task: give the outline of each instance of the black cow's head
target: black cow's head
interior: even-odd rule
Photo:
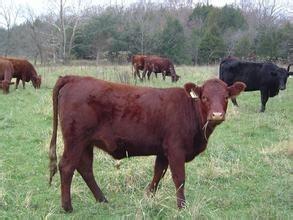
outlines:
[[[278,78],[279,85],[279,89],[281,90],[285,90],[286,88],[286,86],[287,80],[290,74],[286,69],[282,68],[279,68],[275,70],[272,73],[272,75]]]

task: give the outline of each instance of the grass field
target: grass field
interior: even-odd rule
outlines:
[[[108,80],[134,84],[129,66],[78,66],[74,67],[37,67],[38,72],[44,77],[41,90],[34,90],[30,82],[24,91],[21,87],[16,91],[13,86],[9,95],[0,94],[0,219],[38,219],[42,218],[57,219],[145,219],[237,219],[293,219],[293,98],[293,79],[288,79],[287,89],[268,101],[266,113],[258,113],[260,101],[259,92],[244,93],[238,98],[239,108],[235,108],[229,103],[226,121],[217,128],[209,140],[208,149],[191,162],[186,164],[186,191],[187,209],[178,211],[176,206],[175,189],[169,170],[164,178],[155,197],[149,199],[144,192],[152,177],[153,171],[154,157],[142,157],[122,159],[120,169],[116,169],[114,159],[97,149],[95,153],[94,172],[98,183],[109,201],[108,205],[96,203],[93,196],[78,173],[73,177],[72,192],[73,213],[67,214],[62,210],[60,202],[60,179],[59,174],[54,177],[52,186],[48,187],[48,151],[52,128],[52,112],[51,93],[55,82],[59,75],[72,74],[89,75]],[[183,67],[177,67],[177,73],[182,77],[175,85],[169,78],[164,82],[160,77],[144,83],[137,82],[138,85],[159,87],[182,86],[185,82],[192,81],[199,84],[206,79],[216,76],[218,66],[202,67]],[[58,145],[58,154],[61,155],[63,146],[59,128]]]

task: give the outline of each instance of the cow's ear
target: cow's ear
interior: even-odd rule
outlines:
[[[193,83],[186,83],[184,86],[184,88],[187,94],[187,96],[192,98],[197,99],[201,96],[201,87],[198,86]]]
[[[231,98],[238,96],[241,92],[245,90],[246,86],[246,84],[242,82],[235,82],[233,85],[228,87],[229,95],[230,99]]]

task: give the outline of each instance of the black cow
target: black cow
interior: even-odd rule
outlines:
[[[229,85],[232,85],[235,81],[240,81],[245,83],[247,87],[246,87],[245,91],[255,91],[260,90],[261,96],[261,107],[260,112],[265,112],[265,106],[267,102],[269,97],[274,97],[280,92],[278,91],[286,89],[286,85],[287,79],[289,75],[293,75],[293,73],[289,71],[291,64],[289,65],[287,70],[276,65],[268,62],[264,63],[260,63],[241,61],[236,59],[232,59],[226,58],[220,63],[219,78],[225,82]],[[236,98],[231,98],[234,105],[238,106]]]

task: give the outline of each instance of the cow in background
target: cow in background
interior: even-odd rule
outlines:
[[[131,86],[99,80],[91,77],[65,76],[58,79],[53,90],[53,131],[49,150],[50,166],[50,185],[54,175],[57,171],[57,162],[56,145],[58,122],[58,114],[64,142],[64,152],[59,164],[61,183],[61,199],[63,209],[68,212],[73,210],[71,200],[71,187],[72,179],[75,169],[79,172],[95,197],[96,201],[108,202],[95,180],[93,170],[93,150],[95,146],[101,149],[117,159],[135,156],[141,156],[156,155],[153,179],[149,185],[148,192],[155,193],[159,183],[169,166],[171,171],[176,190],[177,204],[178,208],[185,207],[185,197],[184,193],[185,181],[185,163],[190,161],[206,149],[209,137],[217,126],[225,120],[228,98],[237,96],[245,88],[245,84],[237,82],[230,86],[218,79],[212,79],[207,81],[201,86],[190,83],[185,84],[183,88],[152,88]]]
[[[9,93],[9,85],[13,83],[11,83],[12,75],[14,71],[12,63],[9,61],[4,59],[0,59],[0,83],[3,90],[4,95],[5,94]]]
[[[136,81],[137,77],[141,80],[142,80],[142,76],[141,78],[139,71],[140,70],[142,71],[144,68],[144,62],[146,61],[144,61],[147,56],[145,55],[133,55],[131,58],[132,65],[132,69],[133,75]],[[133,71],[134,68],[134,73]]]
[[[176,74],[174,66],[171,60],[170,59],[157,56],[147,56],[144,60],[144,67],[142,77],[144,79],[147,72],[147,77],[149,81],[150,77],[150,76],[152,72],[154,72],[157,78],[157,73],[162,73],[163,79],[164,81],[166,76],[171,76],[172,83],[173,82],[177,82],[180,77],[180,76]]]
[[[25,88],[25,82],[33,81],[32,82],[32,83],[35,89],[40,88],[41,84],[41,76],[39,75],[37,75],[37,73],[34,67],[29,61],[25,59],[21,59],[8,57],[2,57],[0,58],[5,59],[11,62],[12,64],[14,69],[13,78],[16,78],[16,88],[17,90],[20,80],[22,80],[23,88]]]
[[[261,63],[250,62],[242,61],[235,59],[228,58],[223,60],[220,64],[219,73],[219,78],[225,82],[229,85],[232,85],[234,82],[239,81],[245,83],[247,87],[246,87],[245,91],[255,91],[260,90],[261,96],[261,105],[260,112],[264,112],[268,98],[276,96],[280,92],[278,91],[286,89],[286,83],[289,76],[293,74],[289,71],[291,63],[287,69],[281,68],[274,64],[269,62]],[[238,107],[238,104],[236,98],[232,98],[232,103]]]

